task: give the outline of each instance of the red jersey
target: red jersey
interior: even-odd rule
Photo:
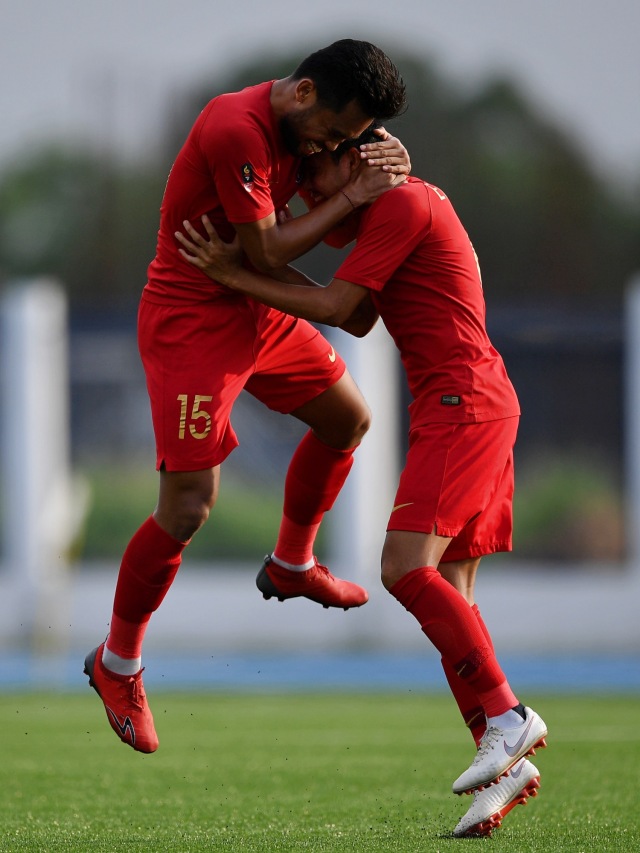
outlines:
[[[485,306],[477,257],[467,234],[447,197],[440,189],[412,176],[406,183],[385,193],[363,212],[355,247],[333,277],[371,289],[373,302],[399,350],[414,401],[410,405],[412,427],[432,422],[479,422],[514,416],[520,413],[517,397],[500,356],[491,343],[485,327]]]
[[[231,223],[255,222],[284,207],[297,190],[300,161],[286,150],[270,102],[273,80],[233,93],[220,95],[209,102],[199,115],[173,165],[167,183],[162,203],[156,255],[149,267],[145,296],[157,302],[200,301],[216,298],[222,291],[228,299],[230,291],[217,284],[180,256],[174,232],[183,230],[182,221],[187,220],[205,236],[200,217],[206,213],[223,240],[231,240],[235,234]]]

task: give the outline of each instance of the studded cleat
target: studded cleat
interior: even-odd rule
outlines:
[[[104,642],[86,656],[84,671],[89,677],[89,683],[96,691],[103,701],[108,720],[112,728],[121,740],[135,750],[145,753],[153,753],[158,747],[159,743],[155,729],[151,711],[147,703],[142,680],[143,669],[133,676],[123,676],[107,670],[102,663]]]
[[[480,790],[498,781],[522,757],[535,754],[535,749],[546,746],[547,727],[543,720],[535,711],[528,707],[524,709],[526,716],[521,725],[513,728],[503,729],[493,726],[488,727],[480,743],[473,763],[452,785],[453,792],[457,794],[470,793],[475,790]]]
[[[526,758],[522,758],[496,783],[486,788],[474,792],[472,805],[453,830],[454,837],[489,837],[495,829],[500,827],[505,816],[518,804],[526,805],[528,798],[537,796],[540,783],[540,774],[536,767]]]
[[[345,609],[362,606],[368,599],[368,594],[365,589],[353,583],[334,577],[326,567],[321,565],[314,557],[315,564],[311,569],[304,571],[293,571],[277,566],[267,554],[256,579],[256,584],[265,599],[276,598],[280,601],[297,597],[304,597],[320,604],[326,608],[332,607]]]

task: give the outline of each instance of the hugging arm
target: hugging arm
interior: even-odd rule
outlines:
[[[375,322],[377,315],[370,301],[367,288],[334,278],[328,286],[322,286],[292,268],[279,271],[279,279],[242,267],[242,255],[238,238],[231,244],[226,244],[219,239],[206,215],[202,220],[209,237],[208,242],[186,221],[184,226],[191,239],[178,232],[174,234],[183,247],[179,251],[183,257],[216,281],[281,311],[310,321],[341,328],[358,336],[366,334]]]
[[[330,231],[356,209],[372,203],[384,192],[404,179],[411,167],[409,155],[402,143],[383,128],[379,128],[375,133],[381,138],[376,142],[362,145],[360,155],[370,168],[361,169],[352,175],[342,192],[338,192],[310,209],[308,213],[298,217],[280,219],[273,213],[256,222],[234,224],[244,250],[252,263],[257,269],[267,273],[284,266],[307,252],[323,240]],[[340,246],[349,242],[352,238],[341,241]]]

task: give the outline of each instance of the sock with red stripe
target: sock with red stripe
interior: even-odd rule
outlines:
[[[187,543],[178,541],[163,530],[151,515],[134,535],[126,549],[122,559],[115,592],[113,611],[103,662],[108,667],[118,671],[118,660],[140,661],[143,640],[151,615],[159,607],[170,587],[180,566],[183,549]]]
[[[273,556],[275,561],[286,566],[300,566],[312,564],[315,538],[324,514],[331,509],[344,483],[353,463],[354,448],[339,450],[330,447],[319,440],[310,430],[305,435],[295,451],[289,466],[285,482],[283,516]]]
[[[389,591],[416,618],[425,634],[444,658],[452,663],[456,675],[473,689],[487,718],[497,716],[518,705],[518,700],[513,693],[497,661],[491,644],[487,639],[471,607],[462,595],[440,575],[435,567],[422,567],[405,574]]]

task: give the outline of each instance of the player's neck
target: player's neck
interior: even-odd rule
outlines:
[[[282,118],[290,110],[292,99],[295,99],[295,83],[288,77],[274,81],[271,89],[270,98],[271,107],[277,119]]]

